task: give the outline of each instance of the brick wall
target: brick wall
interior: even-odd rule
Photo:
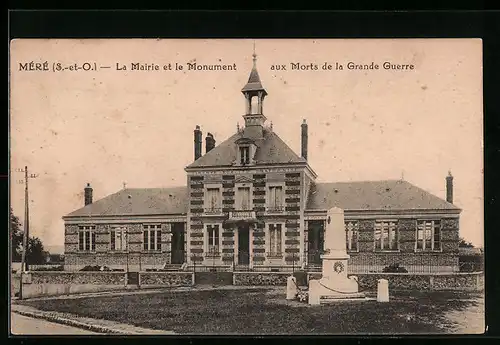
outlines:
[[[143,226],[139,223],[120,224],[120,226],[125,227],[127,234],[128,253],[124,251],[111,251],[111,234],[114,224],[95,224],[95,251],[80,251],[78,247],[78,237],[79,225],[65,224],[65,270],[72,271],[77,271],[86,266],[93,265],[106,266],[115,269],[115,268],[124,269],[128,266],[130,270],[137,270],[148,268],[158,268],[170,263],[171,257],[171,224],[167,222],[161,222],[161,250],[157,251],[143,251]]]
[[[285,249],[284,247],[285,263],[288,265],[298,265],[301,259],[300,250],[300,237],[301,221],[303,213],[303,209],[301,209],[302,201],[303,187],[302,173],[298,172],[294,173],[285,173],[285,210],[286,214],[285,233]]]

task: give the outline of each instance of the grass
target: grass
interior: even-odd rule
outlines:
[[[476,295],[460,292],[393,292],[390,303],[379,303],[375,301],[357,302],[347,302],[318,306],[310,306],[304,303],[286,301],[284,289],[263,289],[256,290],[226,290],[171,292],[143,295],[112,296],[88,298],[23,301],[22,303],[42,310],[69,313],[84,317],[100,318],[152,329],[169,330],[182,334],[372,334],[445,333],[451,325],[444,315],[449,311],[463,310],[474,302],[470,300]]]

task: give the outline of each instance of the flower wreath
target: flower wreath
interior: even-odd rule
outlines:
[[[334,266],[333,267],[334,271],[339,274],[344,271],[344,265],[340,262],[335,262]]]

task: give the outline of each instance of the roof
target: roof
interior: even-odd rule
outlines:
[[[337,207],[347,210],[407,210],[416,209],[427,210],[431,209],[442,210],[460,210],[456,206],[441,199],[417,187],[406,181],[398,180],[389,180],[385,181],[344,182],[332,183],[316,183],[311,187],[306,210],[322,210]],[[186,214],[188,210],[188,192],[187,187],[175,187],[173,188],[143,188],[125,189],[97,201],[71,213],[66,217],[109,216],[154,215],[181,214]]]
[[[187,187],[175,187],[171,188],[127,188],[96,201],[67,215],[67,217],[103,216],[157,215],[172,214],[184,214],[187,212],[188,194]]]
[[[263,86],[262,85],[256,66],[256,56],[254,53],[253,60],[254,62],[252,70],[251,70],[247,84],[243,87],[242,92],[253,91],[265,91],[263,92],[267,94],[267,93]]]
[[[339,207],[346,210],[408,210],[415,209],[460,210],[458,207],[404,180],[387,180],[383,181],[342,182],[334,183],[317,183],[311,187],[307,204],[307,210],[329,209],[333,207]]]
[[[275,133],[268,129],[263,128],[263,138],[254,140],[257,147],[255,158],[257,165],[274,164],[301,163],[307,163],[305,159],[299,156]],[[187,168],[193,168],[215,166],[232,166],[233,162],[237,159],[237,146],[235,142],[244,135],[241,133],[237,133],[232,136],[189,165]]]

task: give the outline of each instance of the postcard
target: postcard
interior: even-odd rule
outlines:
[[[486,331],[484,309],[483,220],[483,161],[482,40],[474,39],[18,39],[10,42],[10,231],[11,331],[12,335],[41,334],[177,334],[323,335],[328,334],[480,334]]]

